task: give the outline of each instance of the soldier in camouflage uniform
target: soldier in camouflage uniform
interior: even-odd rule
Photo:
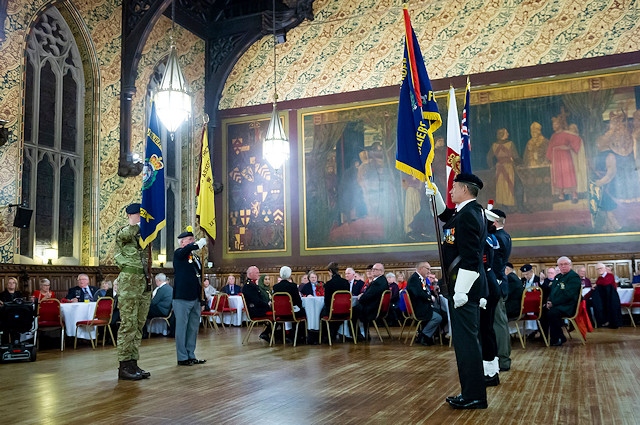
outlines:
[[[140,236],[140,203],[133,203],[126,208],[129,224],[121,229],[117,235],[115,260],[121,271],[118,277],[119,286],[118,295],[121,323],[118,334],[117,341],[118,359],[120,363],[119,372],[119,379],[130,380],[138,380],[150,377],[150,373],[139,368],[137,362],[139,355],[138,349],[142,338],[142,331],[149,309],[151,298],[151,288],[149,284],[148,267],[148,251],[152,248],[148,246],[144,251],[139,244]]]

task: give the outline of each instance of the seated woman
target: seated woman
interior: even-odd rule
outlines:
[[[290,267],[286,266],[282,266],[280,270],[280,276],[281,280],[273,287],[273,292],[285,292],[290,294],[293,304],[296,318],[303,317],[305,316],[305,311],[302,305],[302,301],[296,284],[290,281],[292,271]]]
[[[50,290],[51,286],[50,280],[46,278],[42,278],[39,282],[39,290],[35,290],[33,293],[33,298],[36,300],[41,301],[44,299],[48,299],[55,298],[54,292]]]
[[[258,281],[258,287],[260,291],[260,295],[265,302],[269,303],[271,300],[271,296],[273,292],[271,285],[271,280],[269,275],[261,275]]]
[[[209,311],[211,308],[216,307],[211,305],[213,297],[217,292],[217,291],[214,287],[210,285],[210,281],[209,278],[205,278],[203,282],[204,292],[204,293],[206,300],[205,307],[205,311]]]
[[[101,284],[100,288],[96,293],[94,297],[96,300],[101,297],[105,297],[107,296],[107,292],[113,287],[112,281],[108,280],[104,280]]]
[[[0,295],[0,307],[5,302],[9,302],[13,301],[18,298],[23,298],[23,294],[16,289],[18,283],[16,278],[12,277],[8,279],[6,288]]]

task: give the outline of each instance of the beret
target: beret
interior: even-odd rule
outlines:
[[[460,173],[455,177],[454,181],[457,182],[472,184],[480,189],[484,188],[483,187],[483,183],[481,179],[475,175],[470,173]]]
[[[532,265],[530,264],[525,264],[519,269],[523,272],[527,272],[533,269]]]
[[[192,226],[187,226],[185,231],[181,233],[178,235],[178,239],[181,239],[187,237],[193,237],[194,235]]]
[[[131,204],[127,206],[125,211],[126,211],[127,214],[138,214],[140,213],[141,205],[140,203],[131,203]]]

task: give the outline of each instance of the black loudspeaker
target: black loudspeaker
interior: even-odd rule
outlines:
[[[14,219],[13,226],[20,228],[29,228],[32,216],[33,210],[21,207],[17,207]]]

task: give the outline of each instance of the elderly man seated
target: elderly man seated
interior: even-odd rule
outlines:
[[[568,257],[565,256],[558,258],[557,263],[560,273],[556,275],[553,281],[548,299],[546,304],[551,346],[560,346],[566,341],[562,329],[564,317],[573,316],[576,310],[578,301],[581,295],[581,281],[579,276],[576,272],[572,270],[572,262]]]
[[[416,318],[424,323],[422,330],[416,341],[426,346],[434,345],[433,336],[438,329],[443,319],[443,313],[434,307],[435,298],[432,294],[428,284],[427,276],[430,271],[429,263],[425,262],[421,262],[416,265],[416,270],[408,280],[406,289],[414,311]]]
[[[621,325],[622,319],[620,301],[614,276],[603,263],[597,263],[596,268],[598,273],[598,277],[596,281],[592,286],[592,294],[589,301],[589,305],[593,308],[596,324],[600,327],[609,327],[615,329]]]
[[[158,317],[164,317],[168,316],[172,308],[173,292],[173,288],[168,283],[168,279],[164,273],[160,273],[155,276],[155,283],[156,287],[152,293],[152,297],[147,318],[147,323],[143,331],[143,338],[148,336],[148,332],[147,328],[149,324],[150,319]],[[174,329],[174,322],[173,317],[169,319],[170,323],[169,335],[173,335]]]

